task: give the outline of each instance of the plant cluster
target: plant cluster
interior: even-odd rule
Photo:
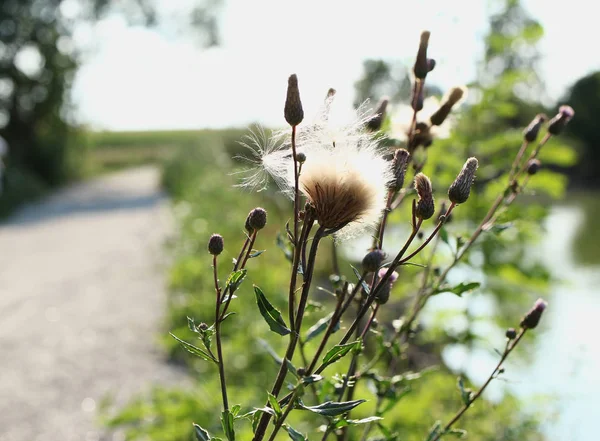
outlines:
[[[260,258],[263,251],[253,248],[268,222],[265,208],[252,208],[244,223],[245,237],[224,283],[218,277],[223,264],[218,258],[228,244],[220,234],[213,234],[207,244],[212,261],[214,289],[214,322],[210,325],[188,318],[189,328],[201,342],[194,345],[173,335],[187,351],[217,366],[222,398],[221,426],[228,441],[235,441],[235,425],[245,419],[251,423],[255,441],[273,440],[284,430],[292,440],[304,440],[308,437],[290,425],[290,413],[308,412],[323,419],[321,439],[333,436],[344,441],[358,425],[363,441],[376,431],[378,439],[393,440],[398,437],[385,422],[385,417],[413,382],[425,373],[398,366],[411,346],[422,310],[431,298],[446,291],[461,295],[479,286],[475,283],[448,284],[447,276],[484,232],[494,227],[502,210],[511,205],[541,168],[539,153],[552,137],[560,134],[573,115],[573,109],[564,105],[552,119],[539,114],[524,131],[522,145],[516,151],[505,185],[469,237],[456,244],[456,251],[447,267],[432,269],[439,240],[446,241],[444,226],[471,196],[479,163],[475,157],[467,158],[447,191],[447,199],[437,207],[431,179],[422,172],[428,156],[421,154],[434,143],[435,128],[441,126],[464,95],[464,88],[453,88],[430,118],[421,121],[419,113],[423,109],[425,80],[436,64],[427,54],[430,32],[422,32],[413,72],[412,115],[403,146],[384,141],[383,130],[387,103],[384,99],[373,113],[358,109],[356,119],[341,127],[333,127],[329,119],[336,90],[330,89],[316,121],[306,124],[296,75],[290,75],[283,116],[292,129],[274,133],[265,143],[260,137],[250,138],[253,159],[243,185],[262,189],[271,178],[290,199],[294,211],[278,244],[291,264],[287,297],[287,313],[285,318],[259,286],[253,286],[257,309],[271,331],[288,340],[284,356],[273,354],[279,366],[270,389],[260,402],[231,405],[229,395],[227,354],[223,350],[223,329],[236,319],[231,308],[241,284],[246,280],[252,259]],[[506,344],[499,361],[484,384],[475,391],[468,389],[461,378],[458,383],[463,405],[446,423],[436,422],[422,439],[436,441],[447,434],[464,435],[455,425],[492,382],[504,372],[503,363],[529,330],[536,328],[547,305],[541,298],[522,318],[517,329],[506,329]],[[419,286],[407,311],[387,331],[377,318],[402,280],[402,267],[419,266]],[[352,268],[352,278],[345,275],[338,262],[338,248],[365,231],[373,234],[372,246],[362,260],[362,269]],[[383,252],[389,214],[405,207],[410,211],[411,229],[403,245],[394,254]],[[304,322],[314,289],[326,291],[335,298],[334,309],[307,330]],[[361,382],[369,383],[376,399],[374,415],[356,420],[351,417],[352,410],[367,401],[356,393]],[[316,286],[315,271],[317,259],[330,259],[335,272],[328,286]],[[331,375],[331,366],[342,360],[347,361],[348,370],[341,375]],[[199,425],[194,425],[196,437],[201,441],[217,439]],[[321,244],[328,238],[334,238],[333,254],[323,256]],[[425,255],[425,266],[415,262],[415,257]],[[307,352],[309,340],[317,347],[313,353]],[[424,235],[423,226],[433,224],[432,231]],[[407,180],[410,169],[415,175]]]

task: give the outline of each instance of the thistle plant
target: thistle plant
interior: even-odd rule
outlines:
[[[564,105],[551,120],[539,114],[524,131],[522,147],[516,149],[506,184],[468,239],[462,242],[446,267],[432,270],[432,263],[444,224],[470,200],[480,163],[476,157],[465,158],[463,169],[453,171],[456,177],[445,194],[435,194],[435,177],[423,174],[426,158],[417,160],[421,151],[431,148],[435,141],[433,126],[441,126],[465,93],[462,87],[453,88],[430,117],[421,121],[425,81],[436,65],[428,53],[429,32],[422,33],[413,70],[412,115],[404,144],[390,147],[382,142],[388,101],[384,97],[374,112],[359,107],[353,120],[341,127],[333,127],[329,118],[336,92],[330,88],[314,122],[306,122],[297,75],[290,75],[283,114],[290,128],[272,134],[269,138],[258,136],[250,137],[250,165],[241,186],[260,191],[271,179],[290,200],[290,220],[285,227],[285,247],[290,266],[286,316],[276,309],[258,284],[253,286],[258,312],[265,322],[265,329],[278,334],[287,344],[284,353],[277,357],[278,368],[272,370],[272,387],[252,403],[231,405],[227,380],[228,356],[223,350],[221,329],[235,320],[230,309],[240,288],[251,270],[251,261],[263,253],[253,248],[258,240],[269,242],[262,236],[269,216],[261,207],[252,209],[245,220],[240,220],[245,236],[224,282],[219,280],[220,256],[226,246],[238,239],[212,235],[207,243],[212,262],[215,297],[214,324],[197,324],[189,318],[190,327],[202,344],[196,345],[177,339],[189,352],[217,366],[222,396],[221,424],[226,439],[234,441],[236,424],[251,424],[254,441],[273,440],[286,434],[293,440],[320,439],[366,439],[376,430],[380,439],[397,439],[386,427],[387,397],[394,396],[398,382],[418,379],[420,375],[397,365],[413,344],[420,316],[429,299],[446,290],[460,294],[475,288],[466,282],[450,288],[446,278],[483,233],[494,225],[499,215],[515,201],[542,165],[538,155],[553,136],[558,135],[573,116],[573,110]],[[447,435],[463,433],[455,426],[495,378],[502,376],[504,363],[528,331],[536,328],[547,305],[542,299],[506,332],[506,345],[495,368],[478,391],[469,390],[458,380],[463,405],[449,421],[435,423],[423,439],[435,441]],[[412,303],[394,323],[392,333],[379,332],[378,312],[387,307],[397,285],[402,284],[406,266],[415,267],[418,255],[428,263],[420,266],[422,283],[412,297]],[[337,253],[347,242],[364,233],[373,236],[372,247],[366,251],[359,268],[339,266]],[[392,212],[408,212],[411,226],[402,246],[392,252],[382,249]],[[307,330],[305,322],[309,300],[318,287],[336,298],[328,315]],[[371,397],[356,395],[362,382],[370,382],[376,391],[375,413],[367,418],[352,419],[351,412]],[[289,415],[303,412],[316,415],[323,420],[308,437],[290,425]],[[318,261],[331,261],[336,272],[330,279],[331,286],[323,286],[315,276]],[[216,439],[199,425],[193,425],[198,440]],[[323,254],[323,243],[333,241],[333,254]],[[311,354],[307,349],[310,339],[316,348]],[[540,142],[535,142],[548,124]]]

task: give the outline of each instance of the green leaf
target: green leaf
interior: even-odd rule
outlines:
[[[329,401],[316,406],[303,406],[303,409],[325,416],[335,416],[343,414],[353,409],[367,400],[356,400],[344,402],[333,402]]]
[[[461,439],[466,438],[467,434],[467,431],[463,429],[456,429],[452,428],[444,432],[444,434],[453,435]]]
[[[472,391],[464,386],[464,381],[462,376],[459,376],[457,384],[461,394],[461,398],[463,402],[463,404],[468,405],[470,404],[471,400],[471,395]]]
[[[283,426],[288,433],[290,437],[293,441],[308,441],[307,437],[301,433],[297,431],[290,426],[289,425],[285,425]]]
[[[211,438],[208,432],[200,426],[194,423],[193,425],[197,441],[211,441]]]
[[[353,342],[342,345],[337,345],[327,352],[322,361],[323,366],[321,367],[324,368],[327,366],[336,362],[347,354],[351,351],[360,349],[362,341],[358,340]]]
[[[442,227],[439,232],[440,239],[446,244],[450,246],[449,242],[449,238],[446,228]]]
[[[289,372],[291,372],[294,376],[298,378],[298,375],[296,367],[293,364],[290,360],[286,358],[285,361]]]
[[[478,282],[462,283],[461,283],[452,287],[447,286],[443,286],[434,292],[434,294],[446,292],[450,292],[455,294],[460,297],[466,292],[472,291],[482,285]]]
[[[310,383],[315,383],[322,380],[323,378],[321,375],[313,374],[302,378],[302,383],[305,385],[312,384]]]
[[[180,343],[183,347],[185,349],[192,354],[197,356],[205,360],[214,362],[215,363],[217,362],[210,354],[203,350],[197,347],[178,338],[174,334],[170,333],[170,335]]]
[[[247,274],[247,269],[241,269],[230,274],[226,282],[226,287],[228,287],[231,293],[235,292],[244,280]]]
[[[266,298],[263,292],[258,286],[254,285],[254,289],[258,306],[261,314],[273,332],[283,336],[288,334],[291,332],[285,323],[280,313]]]
[[[236,404],[231,407],[231,411],[232,415],[236,418],[238,418],[238,415],[241,409],[241,405],[240,404]]]
[[[426,439],[426,441],[432,441],[438,435],[441,430],[442,425],[441,421],[436,421],[430,430]]]
[[[357,420],[353,420],[341,419],[335,423],[335,428],[337,429],[348,426],[353,426],[370,423],[376,421],[382,420],[383,418],[376,416],[371,416],[373,417],[369,417]]]
[[[511,223],[505,223],[503,224],[495,224],[487,231],[489,231],[497,235],[507,229],[511,228],[514,225]]]
[[[238,297],[234,294],[226,294],[221,300],[221,304],[224,304],[230,301],[229,299],[231,298],[231,300],[235,299]]]
[[[234,417],[232,413],[228,411],[223,411],[221,415],[221,421],[223,429],[228,441],[235,441],[234,421]]]
[[[267,250],[253,250],[253,252],[247,257],[252,258],[254,258],[259,256],[265,252]]]
[[[269,343],[262,339],[258,339],[259,344],[263,347],[268,354],[273,358],[277,365],[281,365],[283,361],[283,360],[269,344]],[[288,364],[288,368],[289,370],[289,366]]]
[[[229,317],[237,313],[233,312],[230,312],[228,313],[221,319],[221,323],[222,323]]]
[[[322,318],[318,321],[312,326],[308,329],[307,334],[304,341],[305,343],[311,340],[326,330],[333,315],[332,313]]]
[[[370,289],[364,279],[361,282],[363,290],[367,296],[370,292]],[[362,278],[360,273],[354,266],[350,265],[352,269],[358,280],[362,280],[360,279]]]
[[[288,242],[285,241],[282,234],[278,232],[276,239],[276,244],[283,252],[287,260],[291,262],[293,261],[293,254],[291,250],[291,247]]]
[[[198,333],[198,329],[197,329],[193,318],[190,318],[189,316],[187,317],[188,327],[192,332],[197,333]]]
[[[280,416],[282,412],[279,404],[277,398],[270,393],[268,393],[268,401],[271,407],[275,412],[277,416]]]

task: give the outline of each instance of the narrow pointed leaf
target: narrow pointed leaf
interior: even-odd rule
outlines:
[[[322,318],[318,321],[310,328],[308,329],[306,337],[304,341],[307,342],[313,339],[326,330],[332,317],[333,313],[332,313],[327,316]]]
[[[254,286],[254,289],[259,310],[271,330],[283,336],[288,334],[291,332],[285,323],[280,313],[266,298],[263,292],[258,286]]]
[[[312,412],[325,416],[337,416],[345,413],[353,409],[359,405],[365,402],[367,400],[352,400],[354,401],[340,402],[333,402],[329,401],[316,406],[304,406],[303,408]]]
[[[465,293],[473,290],[479,287],[481,284],[478,282],[462,283],[461,283],[452,287],[448,286],[441,287],[434,293],[450,292],[460,296]]]
[[[223,429],[228,441],[235,441],[234,420],[234,416],[228,411],[223,411],[221,415],[221,421]]]
[[[197,441],[211,441],[211,438],[208,432],[200,426],[196,424],[193,424],[196,437]]]
[[[226,286],[230,288],[230,292],[235,292],[235,291],[241,284],[245,278],[247,273],[247,269],[241,269],[230,274],[226,282]]]
[[[368,295],[370,293],[370,289],[367,283],[363,280],[362,280],[361,284],[364,292]],[[358,280],[361,280],[361,275],[360,273],[355,267],[351,265],[351,267]]]
[[[205,360],[215,362],[216,364],[216,360],[212,356],[202,349],[197,347],[178,338],[174,334],[170,333],[170,335],[180,343],[183,347],[185,349],[192,354],[197,356]]]
[[[281,409],[279,404],[277,398],[270,393],[268,393],[268,401],[271,407],[275,412],[277,416],[281,415]]]
[[[323,368],[327,366],[336,362],[346,355],[351,351],[355,349],[359,349],[361,346],[360,340],[358,340],[353,342],[342,345],[337,345],[330,349],[324,357],[322,361]]]
[[[290,426],[288,425],[284,425],[285,430],[287,431],[292,441],[308,441],[307,437],[301,433],[297,431]]]

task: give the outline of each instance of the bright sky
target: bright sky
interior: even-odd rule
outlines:
[[[353,83],[360,77],[364,58],[380,58],[404,61],[408,66],[413,62],[420,31],[426,28],[432,32],[429,54],[438,62],[431,76],[432,82],[445,88],[466,83],[473,79],[476,61],[482,54],[482,36],[486,33],[488,10],[484,1],[466,0],[372,0],[364,1],[342,0],[225,0],[220,23],[223,46],[206,50],[169,32],[160,34],[143,28],[131,28],[119,17],[108,18],[92,29],[80,29],[76,35],[76,41],[94,47],[76,77],[73,94],[80,121],[96,129],[135,130],[242,126],[255,122],[277,127],[283,123],[282,111],[288,74],[297,72],[305,108],[309,111],[322,101],[329,87],[338,89],[338,99],[350,109],[353,98]],[[541,48],[543,54],[542,71],[549,96],[558,100],[573,81],[591,71],[600,69],[600,61],[591,42],[600,41],[600,28],[587,0],[570,0],[568,4],[543,0],[524,0],[524,4],[543,25],[546,32]],[[162,2],[165,14],[188,0]]]

